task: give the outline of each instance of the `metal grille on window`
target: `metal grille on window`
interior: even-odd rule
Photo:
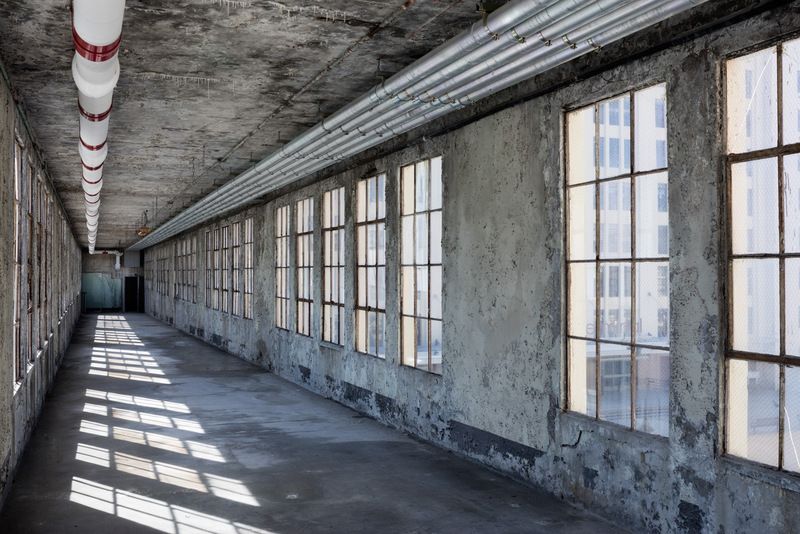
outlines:
[[[401,341],[402,364],[438,374],[442,372],[443,335],[442,328],[442,161],[440,156],[402,167],[400,180],[402,244],[401,251]]]
[[[666,95],[665,85],[661,84],[628,93],[567,113],[567,165],[566,188],[567,218],[567,301],[568,409],[639,431],[667,436],[669,431],[669,383],[670,379],[668,254],[669,250]]]
[[[339,345],[343,344],[344,284],[344,267],[345,263],[344,248],[345,200],[344,187],[325,192],[323,198],[323,210],[322,237],[323,241],[322,316],[322,340]]]
[[[727,400],[726,405],[725,449],[727,453],[787,471],[800,472],[800,308],[797,297],[800,292],[800,126],[800,40],[793,40],[726,61],[727,159],[729,226],[729,300],[726,381]]]
[[[237,222],[232,224],[231,229],[231,247],[232,261],[231,265],[232,289],[232,312],[234,316],[242,316],[242,303],[241,299],[242,295],[240,284],[241,284],[241,260],[240,256],[241,252],[241,224]]]
[[[225,226],[221,228],[222,236],[221,261],[221,270],[220,274],[221,280],[221,312],[228,312],[229,308],[230,290],[229,286],[230,282],[230,236],[230,226]]]
[[[385,219],[386,215],[385,194],[385,173],[359,180],[357,184],[356,199],[356,233],[357,247],[356,262],[357,266],[356,319],[356,350],[385,359],[385,317],[386,313],[385,292],[386,270],[385,247]]]
[[[290,328],[289,321],[289,305],[290,299],[289,290],[290,255],[289,250],[290,228],[290,206],[284,206],[275,210],[275,245],[276,289],[275,318],[277,327],[288,330]]]
[[[313,253],[314,205],[313,198],[307,198],[296,203],[296,286],[297,319],[296,326],[298,333],[308,336],[312,336],[313,281]]]
[[[249,319],[253,319],[254,265],[254,235],[253,218],[249,218],[244,221],[244,244],[243,248],[244,254],[244,278],[243,301],[243,310],[244,318]]]

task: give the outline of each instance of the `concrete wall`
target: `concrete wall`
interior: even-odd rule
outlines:
[[[52,385],[54,377],[70,339],[74,325],[79,316],[80,255],[72,234],[68,231],[68,249],[60,256],[61,264],[53,248],[47,299],[51,321],[48,334],[40,347],[35,347],[33,360],[28,362],[20,380],[15,380],[14,317],[13,291],[15,280],[14,157],[15,127],[27,149],[31,149],[31,139],[17,113],[16,106],[4,77],[0,75],[0,285],[3,289],[0,299],[0,507],[8,492],[13,474],[38,418],[46,393]],[[59,287],[65,288],[66,299],[59,299]],[[34,262],[33,267],[36,274],[41,267]],[[67,263],[67,253],[72,254],[72,263]],[[35,156],[35,163],[41,167],[41,161]],[[51,244],[55,247],[55,238]]]
[[[423,138],[400,150],[272,200],[266,204],[195,230],[198,237],[198,304],[187,303],[148,291],[147,311],[153,315],[301,385],[404,430],[597,511],[639,532],[788,532],[800,530],[800,478],[721,455],[726,276],[722,64],[727,55],[781,36],[787,29],[800,27],[800,9],[791,4],[620,65],[432,138]],[[565,411],[564,298],[563,109],[657,82],[667,82],[669,146],[671,353],[670,436],[665,438],[634,432]],[[320,218],[316,225],[314,336],[309,338],[275,328],[274,209],[314,194],[319,216],[322,192],[344,184],[348,193],[346,228],[348,242],[345,317],[353,318],[353,187],[356,180],[377,170],[387,173],[387,357],[385,361],[354,352],[352,319],[346,322],[343,349],[320,342]],[[442,377],[399,365],[397,176],[399,165],[434,155],[444,156],[444,369]],[[204,230],[252,215],[256,221],[256,310],[254,321],[235,318],[204,307]],[[169,242],[147,251],[148,260],[171,246]],[[566,65],[558,76],[581,78]]]

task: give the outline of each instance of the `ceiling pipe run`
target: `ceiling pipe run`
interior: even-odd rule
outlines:
[[[307,176],[428,122],[559,65],[591,52],[706,1],[701,0],[599,0],[589,3],[580,0],[534,1],[519,0],[505,5],[487,18],[417,61],[297,138],[224,186],[211,193],[158,228],[129,249],[140,250],[162,241],[208,219],[247,204],[255,198]]]
[[[103,185],[103,166],[108,154],[107,137],[114,90],[119,79],[120,69],[118,57],[125,6],[125,0],[73,0],[72,5],[73,18],[72,33],[75,52],[72,63],[73,78],[78,89],[78,104],[80,129],[78,149],[82,166],[82,188],[84,193],[89,252],[94,253],[99,222],[100,193]]]
[[[89,252],[90,255],[112,255],[116,256],[115,259],[115,270],[119,271],[121,267],[120,259],[123,255],[123,252],[115,250],[107,250],[97,251],[92,249]]]

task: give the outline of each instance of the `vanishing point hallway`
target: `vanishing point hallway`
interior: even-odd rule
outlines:
[[[78,327],[20,467],[0,521],[2,533],[114,533],[143,532],[231,534],[338,532],[455,532],[542,532],[597,533],[611,530],[602,520],[433,447],[419,442],[333,402],[324,399],[144,315],[85,315]]]

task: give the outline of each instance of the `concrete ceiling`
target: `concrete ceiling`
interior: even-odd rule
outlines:
[[[120,59],[122,73],[114,95],[97,248],[126,246],[138,240],[135,233],[147,209],[151,227],[167,219],[231,179],[343,105],[479,19],[475,0],[331,0],[317,4],[296,0],[127,0]],[[71,219],[73,230],[83,246],[86,242],[78,140],[77,91],[71,77],[72,42],[69,0],[3,0],[0,4],[0,55],[45,154],[54,182]]]

